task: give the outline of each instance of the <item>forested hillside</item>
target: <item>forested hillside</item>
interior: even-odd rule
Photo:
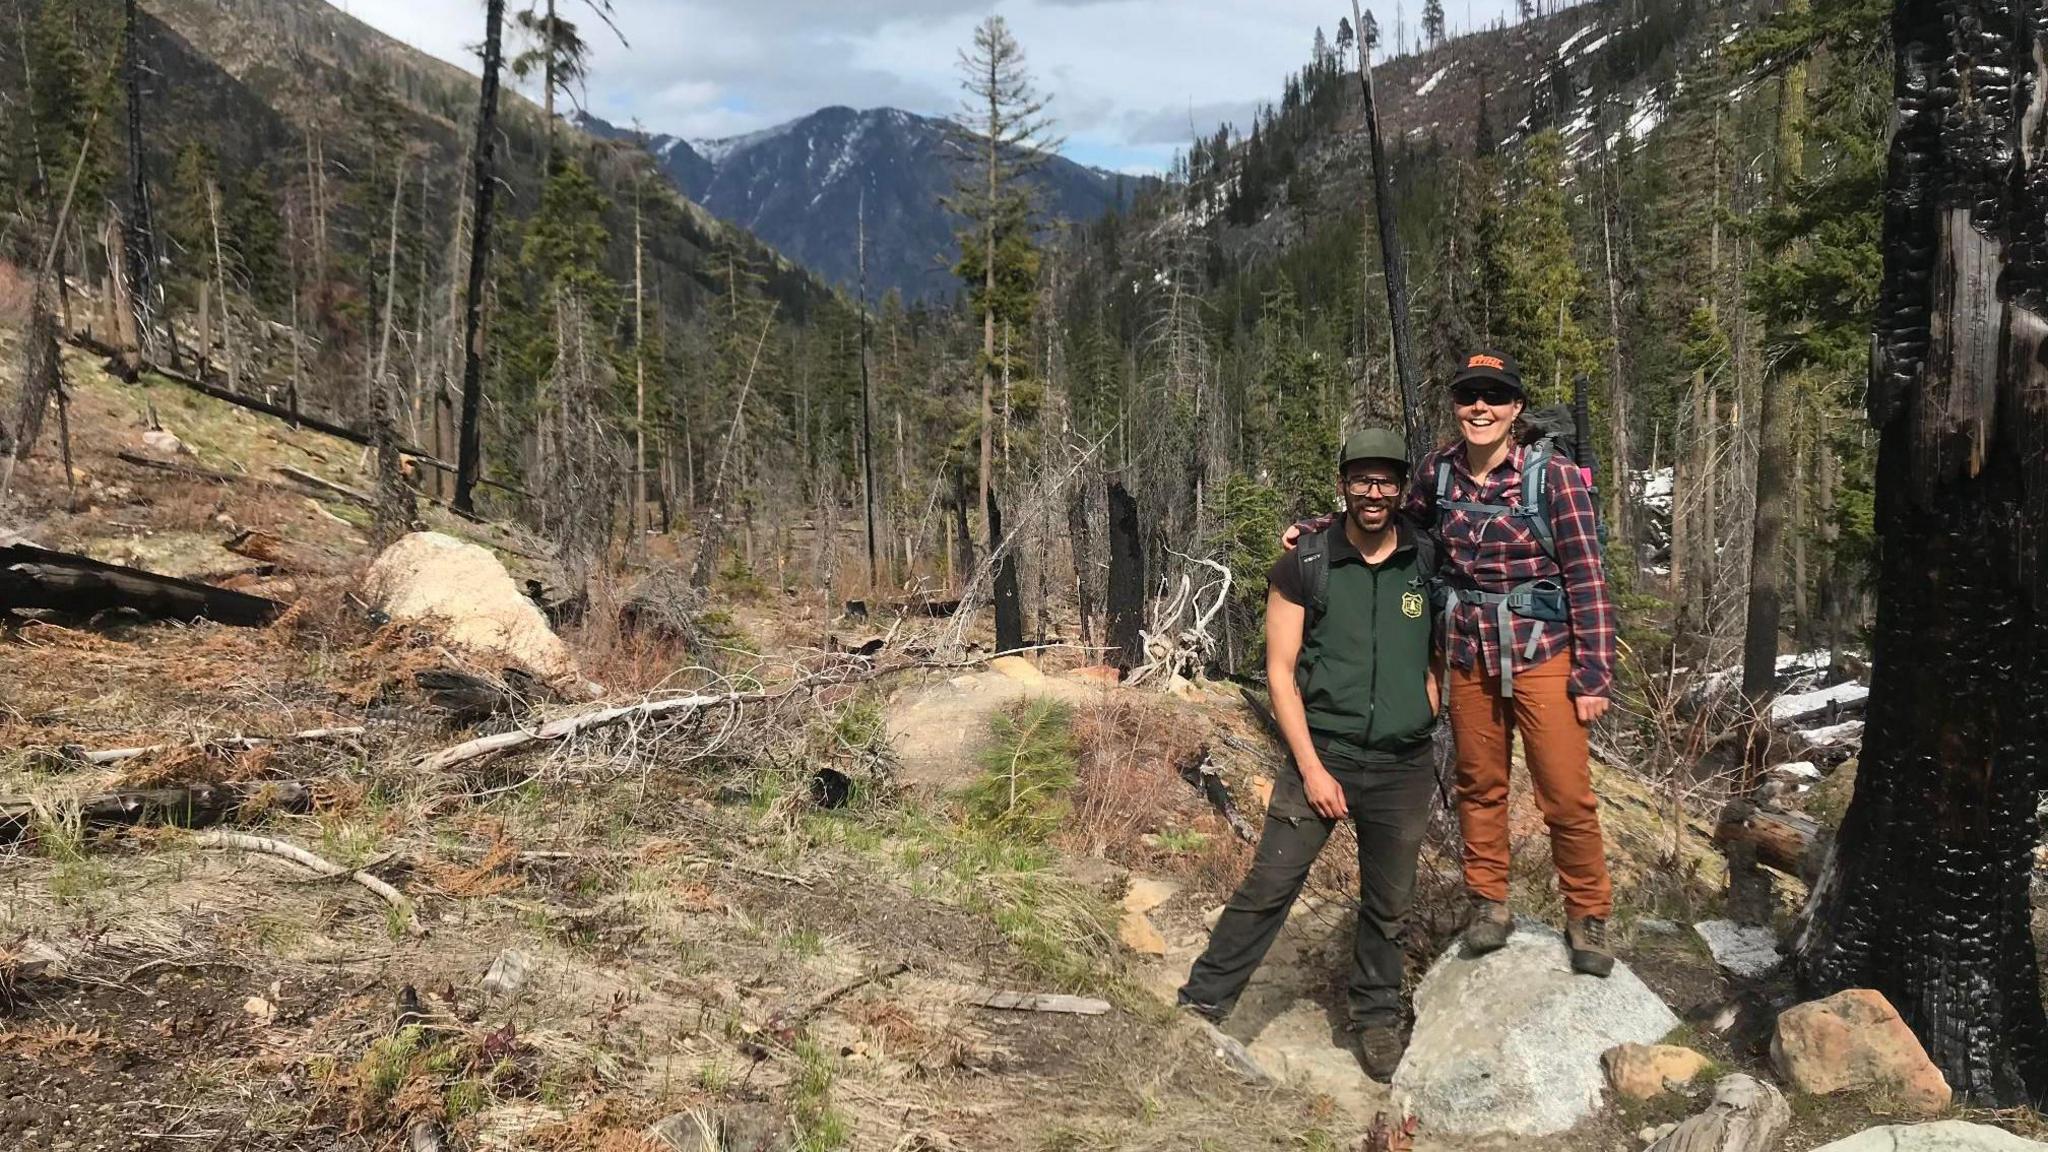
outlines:
[[[476,80],[312,0],[273,3],[169,0],[144,4],[136,17],[140,162],[154,261],[143,289],[160,331],[149,334],[153,358],[346,423],[369,420],[373,377],[391,382],[402,439],[450,462],[462,368],[462,289],[468,266]],[[643,432],[651,489],[673,505],[725,428],[711,414],[729,409],[756,343],[770,363],[830,361],[821,333],[852,318],[821,280],[681,197],[638,149],[555,127],[556,172],[542,179],[549,138],[540,109],[508,92],[500,118],[496,177],[501,218],[491,260],[485,423],[489,474],[511,491],[561,490],[546,450],[564,420],[594,419],[617,444]],[[10,101],[4,142],[9,250],[25,266],[34,264],[76,158],[85,157],[60,254],[69,282],[103,306],[109,298],[103,227],[135,216],[137,184],[128,157],[123,6],[116,0],[51,0],[22,5],[22,33],[0,43],[0,76]],[[585,348],[600,378],[569,412],[551,384],[565,342]],[[762,389],[751,399],[767,423],[792,426],[802,405],[781,389]],[[574,282],[590,344],[564,340],[557,288]],[[69,328],[111,340],[108,324],[65,293]],[[604,469],[608,494],[623,497],[631,460]],[[523,510],[541,520],[552,514],[538,501]]]
[[[1785,622],[1811,638],[1853,631],[1870,522],[1868,450],[1853,409],[1874,285],[1884,32],[1877,8],[1838,1],[1764,21],[1745,3],[1615,0],[1433,43],[1380,66],[1377,77],[1422,373],[1430,380],[1475,343],[1508,347],[1550,399],[1582,373],[1592,381],[1607,514],[1616,552],[1645,560],[1643,591],[1669,607],[1637,622],[1724,658],[1743,629],[1759,487],[1778,522]],[[879,553],[889,583],[961,585],[989,541],[977,486],[1028,493],[1032,538],[1094,519],[1108,478],[1131,491],[1150,533],[1148,587],[1171,587],[1192,556],[1227,560],[1238,580],[1228,664],[1250,643],[1259,570],[1281,518],[1326,504],[1326,462],[1343,427],[1396,410],[1381,256],[1373,230],[1352,28],[1304,32],[1304,62],[1250,128],[1194,139],[1177,171],[1124,212],[1054,237],[1024,199],[991,201],[993,296],[974,247],[956,270],[974,287],[963,311],[882,303],[870,327],[868,432]],[[314,2],[153,0],[138,21],[147,78],[140,135],[172,361],[204,336],[212,364],[275,396],[361,419],[374,374],[397,381],[403,439],[450,460],[474,81]],[[486,470],[533,522],[582,525],[645,478],[647,522],[672,524],[705,501],[744,520],[857,516],[863,484],[860,324],[808,275],[680,197],[633,144],[593,139],[508,96],[499,169],[507,209],[490,275]],[[0,55],[10,92],[36,92],[6,138],[21,255],[34,252],[32,223],[89,129],[93,137],[62,257],[79,285],[105,276],[101,225],[135,200],[122,138],[121,7],[110,0],[42,0]],[[1071,531],[1024,567],[1025,606],[1050,626],[1053,595],[1078,594],[1084,625],[1100,607],[1103,534]],[[1639,507],[1630,474],[1670,470],[1676,498]],[[904,258],[908,247],[878,219],[875,262]]]
[[[1760,445],[1787,528],[1781,560],[1785,624],[1808,638],[1840,638],[1855,628],[1869,544],[1871,458],[1858,404],[1878,270],[1877,192],[1887,91],[1884,9],[1873,4],[1821,3],[1813,14],[1760,16],[1749,5],[1659,0],[1582,5],[1511,28],[1445,41],[1376,71],[1426,401],[1439,406],[1448,367],[1461,352],[1493,344],[1517,354],[1542,400],[1564,400],[1576,375],[1590,378],[1613,555],[1641,555],[1645,577],[1617,564],[1618,577],[1671,609],[1632,616],[1644,633],[1675,629],[1687,662],[1705,645],[1725,660],[1743,633]],[[1343,427],[1400,416],[1356,75],[1347,23],[1327,49],[1319,30],[1307,63],[1243,138],[1227,131],[1193,143],[1176,186],[1129,216],[1097,226],[1062,258],[1057,353],[1081,433],[1107,439],[1102,464],[1131,482],[1156,533],[1154,560],[1174,568],[1168,549],[1233,552],[1249,625],[1273,519],[1328,506],[1327,464]],[[1650,508],[1628,475],[1676,469],[1655,482]]]

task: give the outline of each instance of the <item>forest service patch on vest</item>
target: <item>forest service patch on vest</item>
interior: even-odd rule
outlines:
[[[1401,608],[1404,615],[1411,619],[1419,618],[1423,615],[1425,604],[1423,593],[1416,590],[1409,590],[1402,595]]]

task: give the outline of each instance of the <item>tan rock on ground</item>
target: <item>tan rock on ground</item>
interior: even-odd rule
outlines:
[[[1870,989],[1849,989],[1819,1001],[1801,1004],[1780,1015],[1771,1047],[1772,1062],[1791,1089],[1804,1093],[1821,1094],[1877,1088],[1894,1089],[1909,1108],[1923,1115],[1937,1114],[1949,1106],[1952,1091],[1915,1036],[1882,994]]]
[[[480,659],[520,664],[550,680],[576,680],[578,668],[568,647],[553,633],[540,609],[519,591],[497,558],[484,548],[438,533],[417,531],[393,543],[371,564],[364,587],[371,601],[394,620],[415,622],[435,630],[452,646]]]
[[[1627,1043],[1608,1049],[1601,1058],[1609,1083],[1618,1094],[1635,1100],[1645,1100],[1664,1094],[1671,1086],[1689,1084],[1707,1068],[1710,1062],[1703,1054],[1684,1047],[1660,1044],[1650,1045]]]
[[[1014,655],[1004,655],[992,659],[988,666],[990,670],[1020,682],[1035,683],[1045,679],[1043,673],[1025,657]]]
[[[1068,678],[1101,685],[1107,687],[1114,687],[1121,682],[1121,671],[1114,666],[1104,664],[1083,666],[1068,670],[1065,674]]]
[[[1126,911],[1120,922],[1118,930],[1119,938],[1124,945],[1138,954],[1162,958],[1167,952],[1167,942],[1159,931],[1143,913]]]
[[[1178,892],[1178,886],[1170,881],[1141,877],[1131,877],[1123,901],[1123,907],[1127,912],[1141,914],[1149,913],[1163,904]]]

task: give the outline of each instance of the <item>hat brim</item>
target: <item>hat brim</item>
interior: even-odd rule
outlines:
[[[1497,369],[1484,366],[1472,366],[1460,369],[1451,379],[1450,386],[1454,388],[1462,384],[1474,381],[1485,381],[1503,385],[1526,397],[1526,389],[1518,377]]]

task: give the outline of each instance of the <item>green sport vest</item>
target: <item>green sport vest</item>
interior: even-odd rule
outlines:
[[[1340,738],[1366,752],[1398,756],[1428,737],[1435,718],[1427,702],[1426,683],[1432,636],[1431,566],[1415,532],[1378,568],[1366,565],[1344,537],[1341,521],[1301,542],[1296,551],[1305,599],[1304,640],[1295,671],[1311,731]]]

